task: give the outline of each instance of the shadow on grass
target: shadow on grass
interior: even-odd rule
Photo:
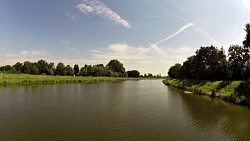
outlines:
[[[218,90],[222,89],[231,84],[231,81],[223,81],[217,86],[216,91],[220,91]]]
[[[184,79],[179,81],[181,82],[181,83],[186,86],[191,87],[195,85],[203,86],[204,85],[208,82],[210,81],[198,80],[190,80]]]
[[[234,98],[235,98],[235,102],[238,103],[240,103],[246,105],[250,105],[250,81],[244,81],[246,82],[241,82],[237,88],[235,90],[235,94],[236,94]]]

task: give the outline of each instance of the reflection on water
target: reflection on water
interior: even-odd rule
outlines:
[[[249,124],[250,110],[245,107],[236,106],[203,96],[181,94],[181,92],[162,84],[161,80],[145,80],[142,81],[108,82],[93,84],[45,85],[47,86],[33,86],[27,87],[5,88],[0,88],[0,140],[16,141],[17,140],[86,140],[172,140],[191,140],[250,140],[250,128]]]
[[[184,101],[187,108],[186,109],[192,118],[194,124],[195,124],[205,132],[207,132],[207,130],[216,130],[221,129],[230,139],[235,140],[249,140],[250,138],[250,115],[249,108],[235,105],[232,104],[224,101],[221,101],[217,99],[204,96],[191,95],[182,95],[183,101]]]

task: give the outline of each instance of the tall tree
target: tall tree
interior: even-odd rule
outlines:
[[[187,79],[197,79],[197,75],[196,70],[197,72],[196,65],[196,61],[195,63],[196,59],[196,56],[194,55],[187,58],[187,59],[183,64],[180,71],[182,76],[182,78]]]
[[[31,62],[27,61],[26,60],[23,64],[22,71],[22,73],[29,74],[31,73],[32,66],[33,66]]]
[[[173,66],[171,67],[170,68],[168,72],[168,74],[170,78],[179,79],[181,78],[181,66],[182,68],[181,64],[178,63]]]
[[[74,71],[72,67],[69,65],[68,64],[65,68],[65,72],[67,76],[73,76],[74,75]]]
[[[48,66],[50,65],[44,60],[42,59],[40,60],[36,63],[36,65],[39,71],[39,74],[45,74],[49,75],[50,74]]]
[[[234,80],[238,80],[243,79],[243,74],[244,62],[243,57],[244,57],[243,53],[245,49],[244,50],[241,46],[237,45],[231,45],[229,48],[228,53],[230,69],[229,74],[230,74],[230,78]]]
[[[62,76],[66,75],[65,66],[62,62],[59,62],[56,67],[55,74],[57,75],[61,75]]]
[[[49,75],[54,75],[55,74],[55,70],[54,63],[49,63],[48,67],[48,71]]]
[[[78,76],[80,72],[79,67],[76,63],[74,66],[74,75]]]
[[[127,71],[128,77],[139,77],[140,76],[140,72],[137,70],[130,70],[132,71]]]
[[[245,63],[249,58],[250,60],[250,23],[249,23],[245,25],[246,36],[244,41],[243,42],[243,50],[244,48],[243,52],[244,51],[243,55]]]
[[[209,46],[205,47],[202,47],[198,50],[196,52],[196,59],[195,64],[196,62],[197,71],[196,71],[198,75],[197,79],[217,80],[220,79],[221,79],[221,75],[226,75],[221,72],[222,68],[220,68],[225,66],[222,66],[224,65],[226,65],[221,63],[226,62],[226,56],[224,53],[223,49],[219,50],[219,49],[213,46]],[[226,76],[222,76],[224,77]]]
[[[117,72],[120,77],[123,77],[127,75],[127,74],[124,67],[123,68],[123,64],[118,61],[119,60],[114,59],[112,60],[106,65],[107,69],[113,71],[113,72]]]
[[[18,62],[11,67],[14,67],[16,69],[16,73],[21,73],[22,69],[22,65],[23,67],[22,63]]]

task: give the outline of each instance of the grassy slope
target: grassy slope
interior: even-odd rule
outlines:
[[[8,74],[0,73],[0,86],[19,85],[25,85],[44,84],[48,84],[67,83],[88,83],[106,81],[112,81],[131,80],[140,80],[137,78],[128,78],[110,77],[87,77],[75,76],[77,77],[71,76],[55,76],[41,75],[37,75],[19,74]]]
[[[171,79],[162,80],[164,84],[173,86],[185,90],[199,94],[202,94],[217,97],[224,100],[230,101],[237,104],[248,105],[250,105],[250,82],[248,81],[216,81],[210,82],[212,81],[196,80],[183,80]]]

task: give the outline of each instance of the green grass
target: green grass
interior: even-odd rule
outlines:
[[[184,79],[180,80],[174,79],[166,79],[162,81],[164,84],[173,86],[174,87],[178,88],[198,94],[206,95],[214,97],[217,97],[224,100],[232,102],[236,104],[246,105],[250,105],[250,81],[216,81],[196,80],[192,80]]]
[[[133,80],[139,80],[139,78],[129,78],[111,77],[94,77],[70,76],[56,76],[42,75],[38,75],[20,74],[10,74],[0,73],[0,86],[4,86],[23,85],[31,85],[46,84],[50,84],[69,83],[90,83],[106,81],[114,81]]]

